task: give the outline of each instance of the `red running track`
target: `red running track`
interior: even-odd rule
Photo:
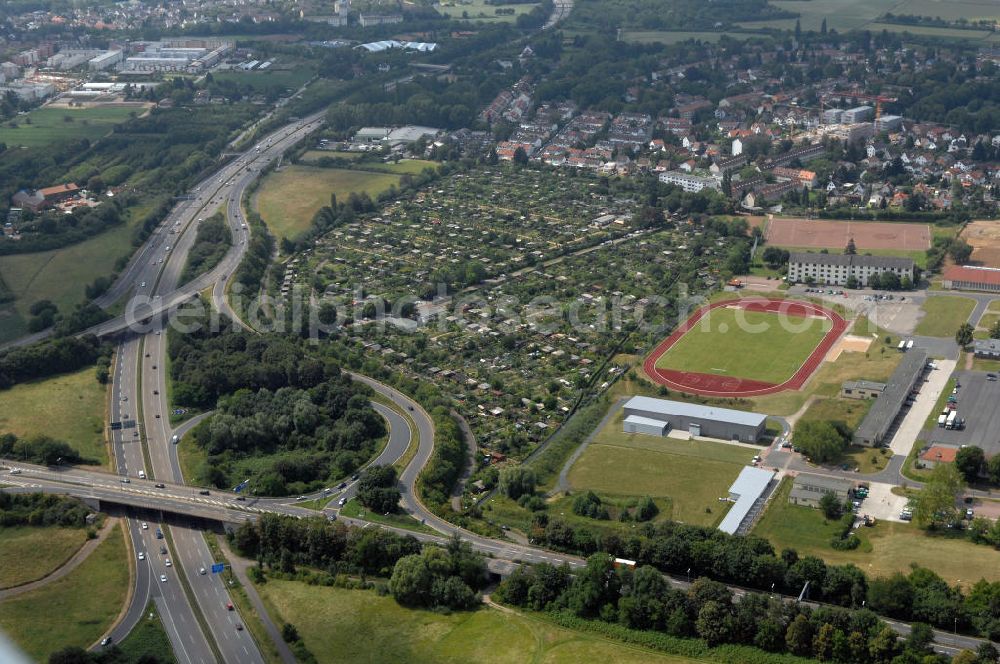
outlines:
[[[785,299],[750,298],[744,299],[720,301],[699,309],[654,349],[644,362],[644,371],[654,381],[675,390],[706,396],[735,398],[767,395],[786,390],[796,390],[801,388],[847,328],[847,322],[841,316],[830,310],[811,303]],[[737,305],[744,310],[777,313],[795,317],[824,316],[834,325],[791,378],[780,384],[774,384],[756,380],[694,372],[685,372],[656,367],[656,362],[686,333],[712,309]]]

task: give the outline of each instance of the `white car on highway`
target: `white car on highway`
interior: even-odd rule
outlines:
[[[160,581],[164,583],[167,581],[167,578],[165,574],[161,574],[160,577]]]

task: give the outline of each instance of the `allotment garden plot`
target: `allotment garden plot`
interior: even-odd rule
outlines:
[[[407,376],[434,383],[453,396],[481,446],[508,454],[522,454],[553,431],[570,411],[582,386],[610,383],[622,369],[604,361],[619,352],[624,326],[640,315],[650,329],[634,333],[639,347],[654,342],[669,331],[667,310],[645,305],[651,296],[665,294],[679,278],[694,291],[715,283],[719,262],[728,249],[729,238],[707,237],[699,226],[638,228],[629,214],[639,203],[630,195],[595,191],[596,178],[540,173],[501,172],[496,169],[455,176],[435,183],[406,202],[397,202],[326,235],[297,270],[297,284],[330,294],[350,308],[342,320],[353,318],[347,334],[364,357],[376,356]],[[409,294],[418,297],[377,325],[373,303]],[[515,183],[502,198],[492,195],[501,176]],[[696,240],[706,248],[696,256],[685,249]]]
[[[756,396],[801,387],[848,325],[838,314],[813,304],[788,300],[755,298],[717,302],[696,312],[655,349],[645,362],[644,369],[654,381],[675,389],[711,396]]]

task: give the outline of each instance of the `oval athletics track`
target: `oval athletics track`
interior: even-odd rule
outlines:
[[[812,303],[785,299],[752,298],[720,301],[699,309],[656,347],[643,363],[644,372],[655,382],[674,390],[711,397],[746,397],[767,395],[786,390],[800,389],[819,366],[823,359],[847,328],[848,324],[843,317],[833,311]],[[737,306],[745,310],[778,313],[793,316],[822,316],[832,321],[832,327],[793,375],[783,383],[776,384],[748,379],[693,372],[678,371],[656,366],[657,361],[713,308]]]

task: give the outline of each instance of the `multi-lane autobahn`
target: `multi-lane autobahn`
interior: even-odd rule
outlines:
[[[245,498],[235,493],[186,487],[172,439],[190,428],[190,422],[175,430],[171,425],[165,373],[166,337],[158,316],[210,287],[214,308],[242,324],[226,299],[226,286],[245,252],[250,232],[241,206],[244,192],[262,168],[321,124],[321,113],[278,129],[198,185],[156,230],[116,282],[104,304],[129,293],[141,304],[128,307],[127,313],[86,331],[101,335],[133,329],[118,346],[113,373],[109,417],[124,426],[111,432],[118,475],[79,468],[48,468],[0,460],[0,466],[19,468],[18,474],[5,473],[2,480],[14,490],[39,490],[67,494],[141,510],[139,518],[128,518],[128,531],[136,561],[136,587],[128,612],[110,634],[115,641],[124,637],[139,620],[150,600],[157,604],[178,662],[262,662],[260,651],[247,630],[237,629],[241,618],[227,607],[229,597],[220,576],[209,573],[213,558],[195,520],[169,526],[161,519],[142,521],[149,514],[170,514],[237,524],[267,512],[299,517],[315,516],[318,512],[297,506],[295,499]],[[400,476],[405,510],[441,535],[403,531],[423,541],[439,542],[457,534],[495,562],[554,563],[577,567],[584,562],[577,557],[476,535],[437,517],[421,503],[415,491],[417,477],[433,453],[434,423],[418,403],[393,388],[361,375],[352,375],[391,401],[414,422],[415,428],[395,410],[374,404],[390,425],[389,441],[375,463],[391,463],[402,456],[416,433],[419,441],[416,453]],[[224,207],[234,244],[219,265],[186,284],[178,284],[199,220]],[[936,631],[935,640],[939,651],[953,653],[959,648],[977,648],[981,640]],[[349,482],[345,488],[321,494],[349,499],[357,488]],[[900,634],[907,634],[909,625],[889,622]],[[133,321],[153,319],[137,332]],[[191,593],[185,591],[178,574],[184,574]],[[340,518],[345,522],[369,525],[361,520]],[[685,580],[671,579],[676,585],[685,586]]]

